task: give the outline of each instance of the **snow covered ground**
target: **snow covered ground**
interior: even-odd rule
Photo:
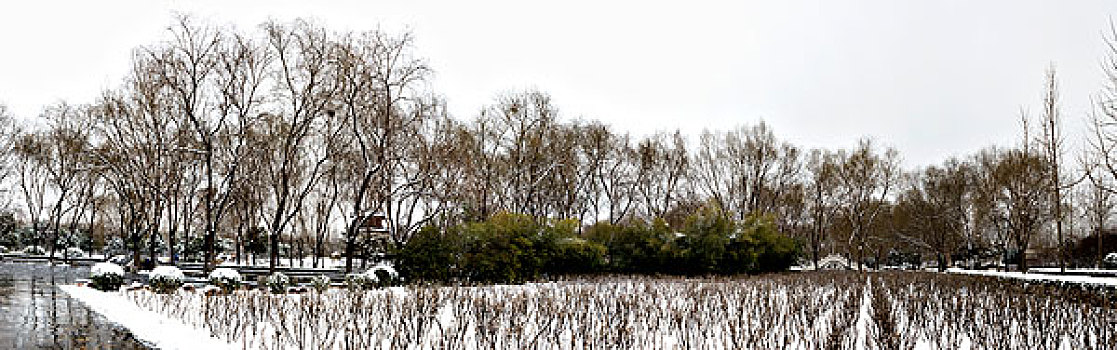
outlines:
[[[1117,348],[1117,326],[1108,321],[1117,317],[1113,310],[1069,302],[1058,295],[1027,293],[993,280],[924,272],[808,272],[754,277],[696,279],[629,277],[506,286],[466,287],[400,287],[367,291],[330,290],[324,293],[273,295],[258,291],[238,291],[232,295],[208,296],[192,291],[163,295],[142,290],[104,294],[85,287],[64,287],[65,291],[115,322],[133,330],[137,337],[163,348],[288,348],[311,349],[539,348],[550,349],[605,348],[671,349],[676,348],[730,349],[742,348],[841,349],[879,349],[892,347],[922,349],[961,349],[998,347],[1063,349]]]
[[[1031,281],[1072,283],[1076,284],[1100,286],[1117,287],[1117,277],[1098,277],[1079,275],[1061,275],[1046,273],[1026,273],[1011,271],[979,270],[947,269],[949,273],[986,276],[1016,279]]]
[[[1111,275],[1117,275],[1117,270],[1113,269],[1095,268],[1077,268],[1073,269],[1069,268],[1064,271],[1070,274],[1088,274]],[[1055,273],[1059,273],[1060,269],[1055,267],[1039,267],[1037,268],[1030,268],[1028,272]]]
[[[137,336],[161,347],[184,344],[197,348],[200,343],[182,341],[203,336],[215,347],[332,349],[347,348],[560,348],[595,348],[617,346],[624,348],[781,348],[790,340],[800,348],[815,348],[834,341],[852,346],[857,338],[853,328],[861,306],[863,285],[853,283],[855,276],[819,284],[781,283],[779,279],[618,279],[598,281],[456,288],[391,288],[364,292],[335,289],[322,294],[274,295],[253,291],[238,291],[235,295],[207,297],[199,293],[154,294],[145,290],[104,294],[85,287],[66,287],[66,291],[106,317],[134,330]]]

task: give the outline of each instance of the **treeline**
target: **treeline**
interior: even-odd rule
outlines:
[[[1066,253],[1067,243],[1110,226],[1115,158],[1116,84],[1098,96],[1090,147],[1079,170],[1065,160],[1055,74],[1049,73],[1041,115],[1025,118],[1025,132],[1017,146],[990,148],[934,166],[903,171],[898,152],[865,138],[849,149],[805,149],[782,140],[763,122],[688,138],[677,131],[637,137],[595,120],[564,120],[547,93],[532,91],[503,94],[473,116],[449,116],[442,99],[426,85],[433,71],[413,50],[410,33],[335,32],[309,21],[267,22],[252,32],[179,18],[162,41],[135,49],[130,74],[92,103],[48,105],[33,125],[20,125],[3,110],[3,184],[21,223],[0,236],[13,243],[43,246],[52,253],[70,248],[127,250],[138,260],[141,254],[212,262],[218,253],[266,252],[273,267],[281,257],[314,256],[313,265],[338,250],[349,266],[379,253],[425,249],[421,243],[450,245],[455,268],[425,278],[437,279],[522,280],[570,266],[607,271],[689,273],[754,271],[768,268],[734,254],[755,226],[794,237],[808,262],[838,252],[857,262],[877,265],[930,257],[944,266],[956,261],[1010,260],[1026,266],[1026,251],[1037,245]],[[568,249],[575,262],[478,253],[503,245],[518,249]],[[386,237],[370,233],[359,226],[373,212],[383,213],[389,223]],[[538,230],[555,239],[523,248],[520,232]],[[693,245],[722,246],[710,259]],[[488,257],[510,259],[521,267],[499,266]],[[477,275],[491,266],[516,271]],[[737,258],[743,265],[723,266]]]
[[[417,232],[395,252],[403,276],[413,281],[516,282],[530,281],[549,276],[597,274],[601,273],[694,275],[758,273],[785,270],[794,263],[799,251],[794,239],[777,231],[771,217],[751,217],[736,222],[714,208],[707,208],[686,218],[681,231],[675,231],[662,219],[646,222],[637,220],[618,225],[600,221],[579,233],[580,223],[572,219],[540,221],[524,214],[498,213],[483,222],[465,223],[442,229],[431,226]]]

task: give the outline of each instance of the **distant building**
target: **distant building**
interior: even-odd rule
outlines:
[[[387,240],[389,237],[389,221],[386,215],[380,212],[370,212],[372,213],[367,213],[359,218],[357,230],[359,235],[375,240]]]

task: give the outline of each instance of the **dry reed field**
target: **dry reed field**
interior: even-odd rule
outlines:
[[[307,349],[408,348],[479,349],[502,348],[558,349],[613,348],[744,349],[752,348],[853,349],[971,348],[976,349],[1116,349],[1117,316],[1106,294],[1069,287],[1027,285],[985,277],[905,272],[884,273],[814,272],[741,277],[701,278],[602,277],[572,281],[508,286],[466,287],[408,287],[366,291],[332,290],[322,293],[283,295],[243,290],[227,295],[209,296],[199,293],[156,294],[146,291],[127,292],[127,297],[142,307],[176,318],[240,347],[252,349],[295,348]]]

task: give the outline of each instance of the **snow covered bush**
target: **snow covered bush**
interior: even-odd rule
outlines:
[[[235,270],[228,268],[217,268],[208,275],[209,283],[220,288],[223,293],[227,294],[239,287],[242,281],[242,276]]]
[[[367,273],[353,273],[346,275],[346,285],[351,290],[367,290],[376,288],[377,278],[375,274],[371,274]]]
[[[323,292],[327,290],[330,286],[331,281],[328,275],[319,275],[311,278],[311,284],[315,290],[319,292]]]
[[[1108,267],[1117,267],[1117,253],[1108,253],[1103,260],[1103,263]]]
[[[270,292],[276,294],[281,294],[286,292],[286,290],[290,283],[290,278],[284,274],[280,272],[275,272],[267,277],[266,284]]]
[[[43,247],[39,246],[29,246],[25,248],[21,251],[25,254],[30,255],[44,255],[47,253],[45,249]]]
[[[385,263],[378,263],[368,270],[362,273],[353,273],[346,275],[345,279],[347,287],[351,290],[368,290],[397,284],[402,280],[398,273],[392,265]]]
[[[80,248],[74,247],[69,247],[71,248],[67,248],[64,252],[64,257],[67,258],[76,258],[85,257],[86,253],[82,250]]]
[[[183,285],[185,277],[181,270],[174,266],[158,266],[152,270],[149,276],[149,284],[155,292],[165,294],[172,293]]]
[[[103,291],[115,291],[119,289],[123,282],[124,271],[122,267],[116,264],[107,262],[102,262],[94,265],[90,271],[90,279],[92,288]]]
[[[399,274],[391,264],[382,262],[375,265],[364,273],[365,275],[370,276],[375,284],[379,286],[388,286],[398,284],[400,280]]]

